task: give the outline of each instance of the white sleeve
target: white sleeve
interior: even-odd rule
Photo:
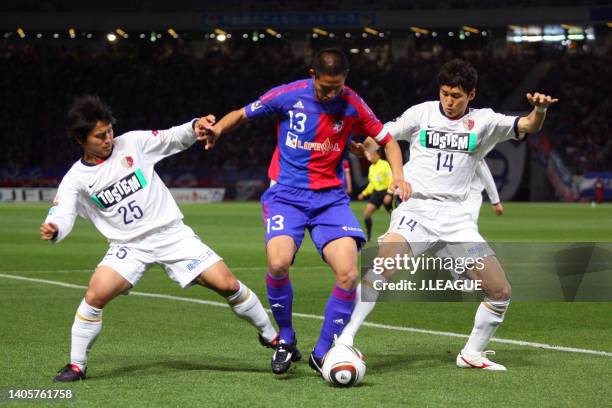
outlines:
[[[493,177],[484,159],[479,161],[478,165],[476,168],[476,175],[484,186],[490,201],[494,205],[499,203],[500,199],[498,191]]]
[[[492,109],[488,109],[489,116],[487,117],[486,128],[487,138],[492,138],[497,143],[498,143],[511,139],[519,140],[522,136],[518,131],[518,123],[519,117],[515,116],[510,116],[494,112]]]
[[[196,135],[192,125],[193,121],[164,130],[142,131],[135,131],[127,133],[121,137],[131,138],[135,137],[137,140],[143,153],[152,163],[156,163],[164,158],[185,150],[195,143],[196,139]]]
[[[57,236],[50,242],[58,243],[64,239],[71,231],[74,225],[77,214],[78,200],[79,195],[78,188],[68,174],[61,182],[56,196],[53,203],[53,207],[49,211],[44,223],[54,223],[58,228]]]
[[[418,121],[419,113],[419,109],[418,105],[408,109],[399,117],[392,121],[386,123],[385,128],[395,140],[407,140],[409,143],[414,132],[419,126]]]
[[[484,158],[488,152],[492,150],[495,145],[501,142],[512,139],[517,140],[521,140],[524,134],[519,134],[518,127],[518,123],[519,117],[506,115],[497,113],[490,109],[486,109],[486,122],[482,136],[483,138],[479,146],[479,150],[480,158]]]

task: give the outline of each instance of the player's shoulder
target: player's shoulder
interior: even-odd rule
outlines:
[[[343,87],[343,88],[342,92],[345,97],[362,99],[361,98],[356,91],[355,91],[347,85],[345,84]]]
[[[344,85],[342,92],[342,98],[348,101],[354,105],[363,106],[367,108],[367,105],[363,99],[358,93],[348,86]]]
[[[439,112],[440,110],[440,102],[438,101],[426,101],[421,103],[413,105],[406,111],[421,112]]]
[[[162,130],[132,130],[124,133],[120,135],[115,137],[114,142],[114,149],[119,152],[123,151],[124,149],[129,148],[135,146],[139,146],[142,142],[142,140],[146,140],[150,137],[161,137],[163,132]]]
[[[489,117],[498,114],[498,113],[491,108],[486,107],[488,108],[470,108],[470,113],[472,116],[483,117]]]
[[[409,106],[402,114],[401,116],[410,116],[414,117],[422,115],[424,113],[434,113],[438,108],[438,102],[434,101],[428,101]],[[396,120],[400,118],[398,117]]]
[[[282,84],[278,86],[272,88],[265,93],[260,97],[260,101],[264,103],[268,102],[274,99],[286,97],[299,94],[304,92],[309,86],[309,79],[302,79],[300,80],[294,81],[286,84]]]
[[[344,100],[357,111],[358,115],[365,115],[366,117],[370,117],[374,115],[374,113],[361,96],[345,84],[342,93],[340,97]]]
[[[90,166],[80,159],[75,162],[71,166],[63,177],[61,183],[64,186],[68,185],[79,186],[81,181],[84,179],[84,176]]]

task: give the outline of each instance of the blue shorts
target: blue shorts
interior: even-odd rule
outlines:
[[[307,228],[319,253],[323,258],[323,249],[327,243],[342,237],[354,237],[359,250],[366,240],[360,225],[349,206],[350,198],[341,187],[319,190],[314,190],[291,187],[279,184],[275,184],[262,195],[261,202],[262,204],[266,246],[271,238],[278,236],[290,236],[295,242],[298,250],[304,238],[305,229]]]

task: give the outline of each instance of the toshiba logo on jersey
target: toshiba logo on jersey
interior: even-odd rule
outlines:
[[[328,152],[335,151],[341,151],[338,143],[331,143],[328,137],[324,142],[315,142],[303,141],[299,140],[298,135],[291,132],[287,132],[286,141],[286,146],[294,149],[298,149],[312,151]]]

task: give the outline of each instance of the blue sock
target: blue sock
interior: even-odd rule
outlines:
[[[349,322],[354,305],[355,295],[355,290],[345,290],[335,286],[328,300],[325,311],[325,316],[320,335],[314,350],[314,356],[317,358],[323,358],[324,356],[331,347],[334,340],[334,335],[340,335],[345,325]]]
[[[266,283],[269,302],[275,320],[279,328],[280,339],[292,344],[295,340],[295,332],[292,326],[292,310],[293,292],[291,282],[288,275],[279,278],[275,277],[268,273],[266,276]]]

